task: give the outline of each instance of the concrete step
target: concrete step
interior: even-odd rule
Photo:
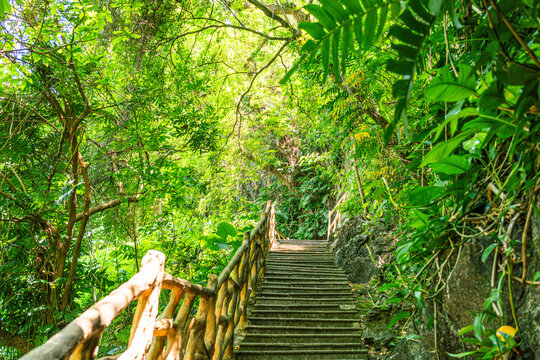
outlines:
[[[307,318],[318,319],[322,318],[329,319],[354,319],[358,320],[359,316],[356,309],[348,310],[338,310],[330,309],[318,310],[308,309],[310,310],[302,309],[252,309],[247,317],[268,318]]]
[[[261,325],[284,326],[294,324],[298,326],[313,327],[341,327],[360,328],[360,319],[342,318],[319,318],[297,317],[283,318],[285,317],[261,317],[251,316],[249,319],[249,323],[253,325]]]

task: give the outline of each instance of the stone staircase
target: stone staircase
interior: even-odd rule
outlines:
[[[250,307],[244,337],[235,353],[236,360],[299,359],[367,359],[367,351],[362,341],[359,316],[345,273],[334,265],[332,254],[326,250],[325,242],[316,240],[282,240],[276,249],[268,255],[265,275],[262,285],[258,290],[254,305]]]

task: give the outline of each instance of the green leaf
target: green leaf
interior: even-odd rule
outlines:
[[[400,15],[399,19],[408,27],[413,30],[421,34],[425,33],[429,28],[429,24],[427,24],[416,19],[408,9],[407,9]]]
[[[401,75],[408,75],[412,73],[414,69],[415,65],[415,62],[410,61],[400,60],[389,59],[387,62],[386,66],[387,70]]]
[[[463,133],[444,142],[438,144],[431,149],[425,156],[420,166],[425,166],[432,163],[441,161],[447,157],[453,152],[455,148],[461,144],[471,133],[469,130]]]
[[[397,44],[395,43],[391,45],[392,49],[396,50],[398,53],[399,57],[406,59],[413,60],[415,60],[418,53],[418,49],[410,46],[410,45],[401,44]]]
[[[324,73],[323,76],[323,81],[327,81],[326,80],[328,74],[330,58],[330,51],[331,39],[330,37],[326,37],[323,41],[322,46],[322,64]]]
[[[476,350],[474,351],[465,352],[457,354],[448,353],[449,356],[457,358],[462,358],[476,353]]]
[[[9,16],[12,12],[11,5],[9,4],[9,0],[0,0],[0,18],[3,18],[6,12]]]
[[[340,82],[339,63],[340,65],[339,57],[340,33],[339,31],[335,31],[332,37],[332,41],[331,45],[332,49],[332,69],[334,73],[335,78],[337,82]]]
[[[443,173],[449,175],[454,175],[461,174],[471,169],[471,165],[465,156],[452,155],[439,162],[435,162],[430,164],[430,166],[435,172],[439,173]]]
[[[322,26],[328,30],[333,30],[337,25],[335,21],[331,15],[324,9],[318,5],[311,4],[304,6],[304,9],[316,18]]]
[[[485,249],[482,254],[482,261],[484,264],[490,254],[498,245],[499,244],[496,243],[492,244]]]
[[[347,13],[345,12],[343,7],[341,3],[334,0],[319,0],[323,8],[324,9],[335,19],[341,21],[347,18]]]
[[[216,234],[223,239],[226,239],[228,235],[232,237],[236,236],[237,234],[235,227],[231,224],[227,222],[220,222],[217,227]]]
[[[435,16],[434,16],[428,12],[422,4],[422,2],[418,0],[408,1],[408,6],[421,18],[425,21],[429,23],[433,22],[435,18]]]
[[[396,323],[400,320],[406,318],[410,316],[410,313],[407,311],[403,311],[399,313],[392,317],[388,325],[387,326],[387,330],[389,329]]]
[[[370,9],[366,17],[365,32],[363,42],[363,49],[366,50],[370,48],[374,40],[377,23],[377,11],[374,9]]]
[[[443,0],[429,0],[428,7],[431,14],[435,16],[438,16],[440,12],[442,4],[443,4]]]
[[[423,187],[418,187],[413,190],[408,194],[409,200],[413,206],[425,206],[430,204],[440,196],[444,192],[443,188],[436,186],[425,186]]]
[[[397,25],[393,25],[389,31],[389,35],[393,36],[402,42],[409,44],[417,48],[420,47],[423,40],[423,36],[415,34],[410,30],[401,26]]]
[[[476,316],[474,320],[474,327],[475,337],[479,340],[481,341],[482,339],[482,334],[483,326],[482,317],[480,316]]]
[[[346,67],[346,63],[349,49],[351,42],[353,29],[352,28],[352,23],[348,23],[344,26],[343,25],[342,34],[343,41],[342,39],[341,56],[341,68],[343,73],[345,74]]]
[[[305,22],[301,22],[298,26],[300,28],[304,30],[312,37],[317,40],[319,40],[323,38],[326,34],[326,33],[323,27],[318,23]]]
[[[362,17],[360,16],[358,16],[354,23],[354,28],[356,40],[358,44],[360,49],[362,48],[363,38],[363,37]]]
[[[461,328],[458,333],[458,336],[461,336],[469,332],[474,330],[474,325],[468,325],[468,326]]]
[[[375,37],[376,39],[380,37],[384,29],[389,10],[389,6],[387,5],[380,8],[379,12],[379,16],[377,30],[375,33]]]
[[[443,68],[440,72],[430,83],[425,90],[425,94],[427,98],[438,101],[444,101],[449,102],[462,100],[474,95],[477,95],[476,90],[476,80],[473,74],[472,67],[464,64],[459,65],[459,77],[458,79],[450,72],[448,67]]]

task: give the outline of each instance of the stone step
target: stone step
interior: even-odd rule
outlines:
[[[350,289],[344,290],[336,290],[332,292],[324,291],[312,290],[314,291],[306,290],[294,290],[282,291],[267,289],[263,289],[258,292],[257,296],[264,297],[284,297],[288,298],[301,297],[312,297],[314,296],[322,298],[335,297],[344,297],[351,296],[352,299],[352,294]]]
[[[271,274],[274,272],[282,272],[286,273],[297,272],[297,275],[301,273],[310,273],[314,275],[325,274],[337,274],[344,275],[345,273],[341,270],[334,266],[330,266],[326,267],[320,266],[315,267],[313,266],[296,266],[292,264],[284,265],[279,265],[274,264],[266,266],[266,270]]]
[[[265,281],[280,281],[298,282],[307,281],[323,283],[328,283],[339,282],[348,283],[348,278],[345,274],[328,275],[324,275],[311,274],[308,276],[299,276],[296,274],[292,274],[288,273],[281,275],[272,275],[268,274],[264,277]]]
[[[331,319],[325,318],[292,317],[288,318],[282,317],[260,317],[252,316],[248,319],[250,324],[257,325],[288,326],[286,325],[295,324],[296,326],[315,327],[343,327],[360,328],[360,319],[340,318],[335,318]]]
[[[239,349],[236,353],[235,358],[239,360],[300,360],[331,360],[354,359],[368,359],[367,351],[361,350],[322,350],[318,349],[306,350],[293,350],[289,349],[285,350],[245,350]]]
[[[355,343],[359,344],[362,340],[362,333],[340,334],[327,334],[323,333],[317,334],[295,333],[283,334],[279,333],[275,334],[263,333],[252,333],[245,336],[243,341],[250,343],[268,343],[272,344],[279,343],[302,343],[306,342],[317,343],[331,343],[340,342]]]
[[[305,257],[269,257],[266,262],[267,264],[272,263],[290,263],[313,264],[321,264],[334,266],[334,258],[325,258],[319,257],[321,258]]]
[[[339,353],[343,348],[353,350],[366,350],[365,345],[360,341],[344,342],[346,341],[322,342],[312,342],[307,339],[303,339],[303,342],[293,342],[288,339],[283,339],[283,342],[268,343],[266,342],[249,342],[244,340],[241,347],[246,350],[265,350],[269,349],[278,350],[299,350],[303,349],[308,350],[330,350],[334,349]],[[332,340],[340,340],[335,338]]]
[[[297,317],[318,319],[320,318],[333,319],[335,318],[358,319],[359,316],[356,309],[348,310],[332,310],[328,309],[320,310],[307,309],[309,310],[275,309],[272,310],[268,309],[252,309],[250,312],[248,317],[254,316],[260,318],[297,318]]]
[[[282,248],[278,248],[274,250],[271,250],[268,256],[307,256],[311,255],[316,256],[329,256],[334,257],[334,254],[330,252],[326,249],[322,250],[311,251],[307,250],[302,251],[294,250],[290,250]]]
[[[346,353],[340,352],[328,353],[320,351],[316,352],[312,351],[308,352],[302,350],[276,351],[265,352],[262,350],[255,350],[243,352],[239,351],[240,353],[234,357],[238,360],[331,360],[354,359],[367,360],[369,358],[366,352],[350,352]]]
[[[267,283],[269,282],[264,282],[261,287],[263,291],[267,290],[274,291],[295,292],[302,291],[313,292],[311,291],[322,292],[351,291],[351,287],[346,283],[338,283],[334,285],[318,286],[317,285],[309,286],[309,284],[303,285],[294,286],[290,285],[281,285],[282,283],[275,282]]]
[[[321,310],[328,310],[332,311],[345,310],[356,310],[356,305],[352,300],[348,303],[303,303],[300,302],[296,303],[265,303],[258,302],[254,305],[254,309],[259,310],[267,309],[268,310],[278,310],[282,311],[293,310],[312,310],[316,311]]]
[[[307,287],[312,288],[347,288],[350,290],[351,288],[346,280],[325,280],[327,281],[316,279],[315,280],[306,278],[301,280],[281,280],[265,279],[262,286],[279,286],[297,288]]]
[[[261,325],[249,324],[245,326],[246,334],[295,334],[299,333],[308,334],[314,334],[318,335],[322,334],[345,335],[357,334],[361,335],[363,330],[359,327],[343,326],[326,326],[328,327],[315,326],[282,325]]]
[[[265,298],[272,297],[281,297],[292,298],[299,297],[299,298],[314,297],[315,296],[321,298],[331,298],[335,297],[344,298],[350,296],[352,299],[352,293],[350,289],[344,290],[336,290],[332,292],[322,291],[312,290],[314,291],[306,290],[294,290],[282,291],[267,289],[263,289],[257,293],[257,297]]]
[[[330,302],[353,301],[352,292],[346,295],[338,294],[339,295],[327,294],[322,294],[318,296],[314,296],[313,294],[295,294],[293,295],[289,294],[277,293],[259,292],[257,295],[256,301],[264,301],[273,300],[290,301],[294,303],[299,302],[312,302],[316,303],[321,302]]]

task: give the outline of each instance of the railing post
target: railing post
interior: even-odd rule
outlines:
[[[118,359],[121,360],[134,360],[143,359],[148,348],[152,341],[155,322],[158,311],[159,299],[164,272],[165,254],[155,251],[149,251],[142,260],[142,267],[152,261],[159,260],[160,271],[152,287],[138,299],[138,305],[133,320],[128,348]]]

